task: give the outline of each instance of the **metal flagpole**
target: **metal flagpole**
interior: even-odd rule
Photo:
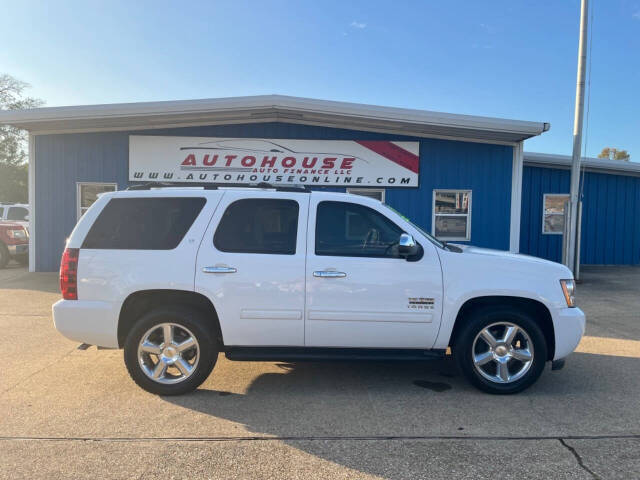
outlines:
[[[573,146],[571,176],[570,198],[568,238],[565,243],[566,249],[564,257],[566,266],[575,274],[578,260],[576,256],[578,209],[580,184],[580,169],[584,107],[587,46],[588,10],[588,0],[581,0],[580,32],[576,94],[573,139]]]

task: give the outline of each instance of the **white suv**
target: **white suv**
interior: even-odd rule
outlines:
[[[557,369],[578,344],[586,328],[584,312],[574,306],[574,282],[570,271],[560,264],[516,254],[441,243],[379,201],[351,194],[303,191],[292,188],[156,188],[102,194],[74,228],[62,258],[60,275],[63,298],[52,306],[56,329],[72,340],[105,347],[124,348],[124,360],[133,379],[144,389],[162,395],[180,394],[197,388],[209,375],[221,351],[231,360],[290,361],[329,359],[422,360],[446,355],[448,346],[464,375],[477,387],[491,393],[517,393],[534,383],[549,360]]]

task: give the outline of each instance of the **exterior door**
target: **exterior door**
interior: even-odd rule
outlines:
[[[195,280],[196,290],[209,298],[218,312],[225,344],[229,346],[304,346],[304,298],[306,234],[309,194],[292,193],[286,197],[258,191],[254,192],[228,190],[224,195],[213,216],[198,253]]]
[[[413,348],[432,348],[439,328],[442,306],[442,277],[439,259],[434,245],[396,213],[379,203],[366,199],[351,199],[347,202],[320,200],[313,194],[309,211],[306,279],[307,286],[305,339],[307,346],[326,347]],[[422,245],[424,252],[419,260],[410,261],[397,255],[397,242],[402,232],[410,233]]]

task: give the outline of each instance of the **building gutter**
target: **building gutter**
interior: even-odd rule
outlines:
[[[590,171],[595,171],[603,173],[631,175],[640,175],[640,162],[635,162],[584,157],[581,161],[581,168]],[[546,154],[529,152],[524,152],[524,164],[530,166],[539,166],[549,168],[571,169],[572,157],[565,155]]]
[[[310,99],[277,95],[157,102],[58,107],[53,107],[0,112],[0,124],[8,124],[39,134],[52,132],[63,133],[79,131],[128,130],[140,128],[162,128],[167,125],[180,126],[232,123],[254,123],[280,121],[346,128],[388,132],[414,136],[431,136],[446,135],[487,140],[494,138],[499,141],[516,142],[538,135],[549,129],[549,123],[512,120],[409,109]]]

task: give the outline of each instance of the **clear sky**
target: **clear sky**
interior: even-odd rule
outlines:
[[[55,1],[0,0],[0,70],[33,84],[29,94],[43,98],[48,106],[238,96],[271,93],[459,113],[551,122],[551,131],[525,143],[526,151],[571,154],[579,20],[579,0],[505,1],[284,1]],[[640,161],[640,0],[592,0],[594,14],[591,94],[587,154],[594,157],[604,146],[626,148],[634,161]]]

